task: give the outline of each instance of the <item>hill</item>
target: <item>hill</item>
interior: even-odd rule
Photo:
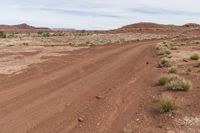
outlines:
[[[43,27],[34,27],[24,23],[23,24],[15,25],[0,25],[0,31],[9,32],[32,32],[47,31],[51,31],[51,29]]]

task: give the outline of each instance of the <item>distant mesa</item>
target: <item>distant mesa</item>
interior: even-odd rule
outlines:
[[[169,25],[158,24],[149,22],[140,22],[142,23],[137,23],[129,25],[122,27],[123,28],[157,28],[169,26]]]
[[[45,32],[50,31],[51,31],[51,29],[43,27],[34,27],[24,23],[23,24],[13,25],[0,25],[0,31],[9,32],[32,32],[47,31]]]
[[[155,23],[147,22],[140,22],[142,23],[137,23],[128,25],[121,28],[121,29],[125,28],[123,29],[128,28],[139,28],[143,29],[156,28],[168,28],[183,27],[200,27],[200,25],[195,23],[189,23],[182,26],[172,25],[159,24]]]
[[[182,26],[183,27],[188,27],[192,28],[196,27],[200,27],[200,25],[195,23],[189,23]]]
[[[200,27],[200,25],[199,24],[191,23],[186,24],[181,26],[175,25],[170,24],[172,25],[170,25],[160,24],[148,22],[141,22],[139,23],[131,24],[117,29],[111,30],[109,31],[112,33],[120,32],[121,33],[127,32],[142,33],[157,33],[162,34],[169,33],[173,31],[174,32],[179,32],[185,30],[187,30],[187,28],[194,29],[199,29]]]
[[[34,29],[36,28],[25,23],[17,25],[14,25],[12,26],[20,29]]]
[[[142,22],[138,23],[132,24],[125,26],[124,26],[120,28],[107,31],[101,31],[104,32],[119,33],[123,32],[127,32],[144,33],[167,33],[172,31],[177,32],[181,30],[183,30],[189,28],[194,30],[195,29],[200,29],[200,25],[199,24],[191,23],[186,24],[181,26],[173,25],[167,25],[154,23],[148,22]],[[37,32],[41,31],[46,32],[72,32],[79,31],[79,30],[68,28],[61,28],[63,27],[57,28],[52,28],[52,29],[44,27],[37,27],[31,26],[25,23],[21,23],[23,24],[13,25],[0,25],[0,31],[9,32]]]
[[[132,24],[125,26],[124,26],[118,29],[113,30],[110,32],[128,32],[143,33],[165,33],[172,29],[175,29],[179,26],[171,25],[167,25],[154,23],[148,22],[141,22],[139,23]]]

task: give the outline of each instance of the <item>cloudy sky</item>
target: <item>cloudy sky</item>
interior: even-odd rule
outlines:
[[[0,24],[10,24],[27,23],[31,25],[38,26],[42,26],[55,28],[60,27],[68,28],[85,29],[111,29],[123,26],[129,24],[139,22],[153,22],[167,24],[178,24],[178,25],[191,22],[200,23],[200,0],[0,0]]]

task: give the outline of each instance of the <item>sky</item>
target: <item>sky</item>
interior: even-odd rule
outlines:
[[[121,27],[125,25],[140,22],[152,22],[164,24],[172,24],[181,25],[187,23],[200,23],[200,0],[0,0],[0,24],[13,24],[26,23],[34,26],[56,28],[73,28],[77,29],[100,30],[113,29]]]

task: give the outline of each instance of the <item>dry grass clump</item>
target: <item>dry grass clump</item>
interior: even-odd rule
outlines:
[[[162,86],[167,84],[168,83],[173,80],[180,79],[181,77],[175,74],[170,74],[168,75],[164,75],[160,76],[159,80],[158,81],[158,85],[162,85]]]
[[[0,31],[0,38],[6,38],[6,34],[4,32]]]
[[[199,60],[199,58],[200,58],[198,54],[195,54],[191,55],[190,59],[193,60]]]
[[[161,55],[160,56],[162,55],[167,56],[165,55],[170,55],[171,53],[170,49],[170,45],[166,43],[162,42],[164,43],[161,43],[157,44],[155,48],[156,50],[157,55]]]
[[[162,58],[160,61],[159,66],[162,67],[171,67],[173,63],[171,60],[165,57],[166,58]]]
[[[50,35],[50,33],[48,32],[39,32],[37,33],[39,37],[49,37]]]
[[[169,90],[178,91],[186,91],[192,88],[192,83],[190,81],[183,78],[179,78],[174,80],[173,80],[169,82],[167,86]]]
[[[177,67],[175,66],[171,66],[173,67],[169,68],[168,73],[176,74],[177,72]]]
[[[174,99],[171,95],[167,94],[164,94],[160,96],[159,100],[160,112],[164,113],[169,112],[175,109],[176,105],[176,102],[175,97]]]
[[[168,78],[166,75],[164,75],[160,77],[158,81],[158,85],[162,85],[160,86],[166,85],[169,79]]]
[[[162,85],[161,86],[167,85],[167,87],[169,90],[178,91],[186,91],[192,88],[192,83],[190,81],[183,78],[175,74],[171,74],[167,75],[162,75],[158,80],[158,85]]]

